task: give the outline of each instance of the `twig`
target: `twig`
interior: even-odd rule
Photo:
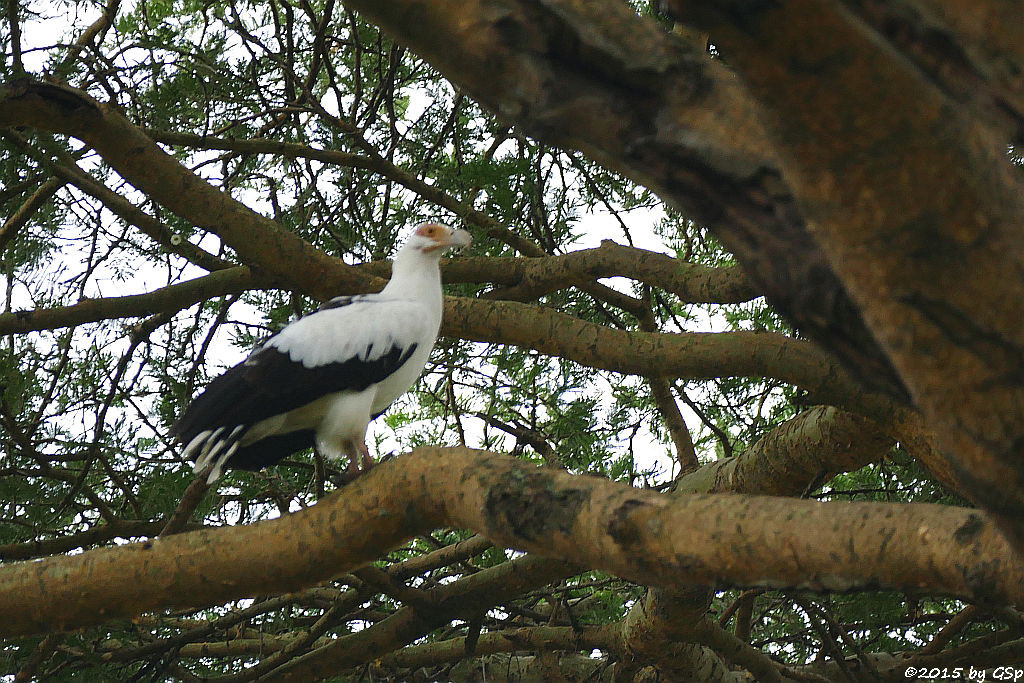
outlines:
[[[178,506],[170,516],[159,536],[163,537],[172,535],[182,531],[210,487],[207,478],[215,463],[211,463],[197,474],[195,480],[187,487]]]
[[[7,13],[10,26],[10,41],[12,61],[12,71],[14,76],[20,76],[25,73],[22,60],[21,41],[21,32],[19,20],[19,4],[18,0],[7,0]]]
[[[64,639],[66,634],[62,633],[49,633],[40,643],[21,669],[19,670],[14,679],[14,683],[20,683],[30,681],[34,679],[37,670],[56,646],[60,644]]]

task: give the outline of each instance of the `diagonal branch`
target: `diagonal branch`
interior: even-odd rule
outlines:
[[[744,1],[713,3],[672,0],[666,3],[676,16],[687,17],[711,31],[733,65],[776,123],[775,138],[786,146],[784,173],[834,271],[843,282],[937,438],[937,442],[974,502],[1001,515],[1019,548],[1024,548],[1024,473],[1020,453],[1024,438],[1024,267],[1024,182],[1006,156],[1006,140],[938,88],[837,0],[782,0],[750,10]]]
[[[757,290],[809,337],[821,341],[849,367],[860,381],[905,401],[907,393],[818,245],[814,241],[776,161],[760,110],[734,75],[722,64],[674,39],[652,21],[639,17],[628,4],[610,0],[576,3],[565,0],[472,0],[401,0],[385,3],[349,0],[348,4],[416,52],[491,110],[544,142],[572,148],[654,190],[693,219],[709,225],[737,257]]]
[[[777,426],[740,455],[711,462],[677,480],[674,490],[681,492],[715,493],[720,492],[753,493],[772,495],[799,496],[812,487],[819,486],[837,473],[852,471],[881,459],[893,445],[893,439],[883,434],[877,425],[862,417],[827,406],[816,406]]]
[[[0,134],[0,139],[4,139],[34,158],[60,180],[73,185],[103,203],[109,210],[127,223],[136,227],[167,250],[177,254],[210,271],[230,267],[235,264],[219,258],[174,234],[168,227],[104,185],[80,168],[72,156],[58,147],[53,146],[46,150],[49,154],[42,153],[32,148],[24,138],[13,131]]]
[[[51,178],[40,185],[33,194],[29,196],[16,212],[7,219],[0,228],[0,252],[6,249],[7,245],[17,236],[22,229],[33,217],[40,208],[44,205],[64,186],[65,181],[55,178]]]
[[[408,605],[375,625],[353,634],[336,639],[324,646],[286,663],[267,678],[273,681],[300,681],[321,680],[342,669],[371,661],[426,635],[441,625],[459,617],[466,617],[507,601],[524,593],[579,572],[579,568],[570,563],[536,556],[525,556],[488,568],[429,591],[430,606],[421,608]]]
[[[162,149],[120,113],[116,106],[98,102],[82,91],[50,83],[22,79],[0,87],[0,126],[30,126],[77,137],[98,152],[110,166],[129,182],[152,199],[195,225],[218,235],[237,252],[242,260],[265,278],[291,283],[299,289],[326,299],[336,293],[325,286],[325,274],[330,273],[335,284],[340,280],[348,287],[366,286],[365,276],[343,264],[198,177]],[[281,265],[301,263],[301,268]]]

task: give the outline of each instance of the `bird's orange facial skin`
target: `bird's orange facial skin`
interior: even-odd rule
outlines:
[[[420,235],[435,239],[442,235],[448,234],[448,230],[445,227],[435,223],[428,223],[419,227],[417,233]]]
[[[437,246],[429,247],[423,251],[433,251],[449,245],[450,243],[452,231],[448,228],[439,224],[433,223],[423,225],[416,230],[417,234],[428,238],[435,242]]]

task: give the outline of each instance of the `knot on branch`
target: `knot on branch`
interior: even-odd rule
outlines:
[[[531,471],[512,469],[505,473],[490,489],[485,506],[489,522],[492,528],[512,529],[518,536],[532,541],[556,532],[571,534],[577,519],[590,497],[590,492],[585,489],[552,487],[550,477],[541,470]]]

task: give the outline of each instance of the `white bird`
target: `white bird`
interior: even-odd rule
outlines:
[[[196,397],[171,429],[197,473],[213,463],[207,482],[218,480],[225,466],[253,470],[268,466],[294,452],[315,446],[321,454],[332,459],[348,455],[350,471],[372,466],[365,443],[367,425],[413,385],[424,368],[439,333],[443,303],[439,266],[440,255],[450,248],[470,245],[470,233],[433,222],[418,225],[394,259],[391,279],[381,293],[335,297],[312,314],[295,321],[257,348],[248,358],[212,381],[201,395]]]

